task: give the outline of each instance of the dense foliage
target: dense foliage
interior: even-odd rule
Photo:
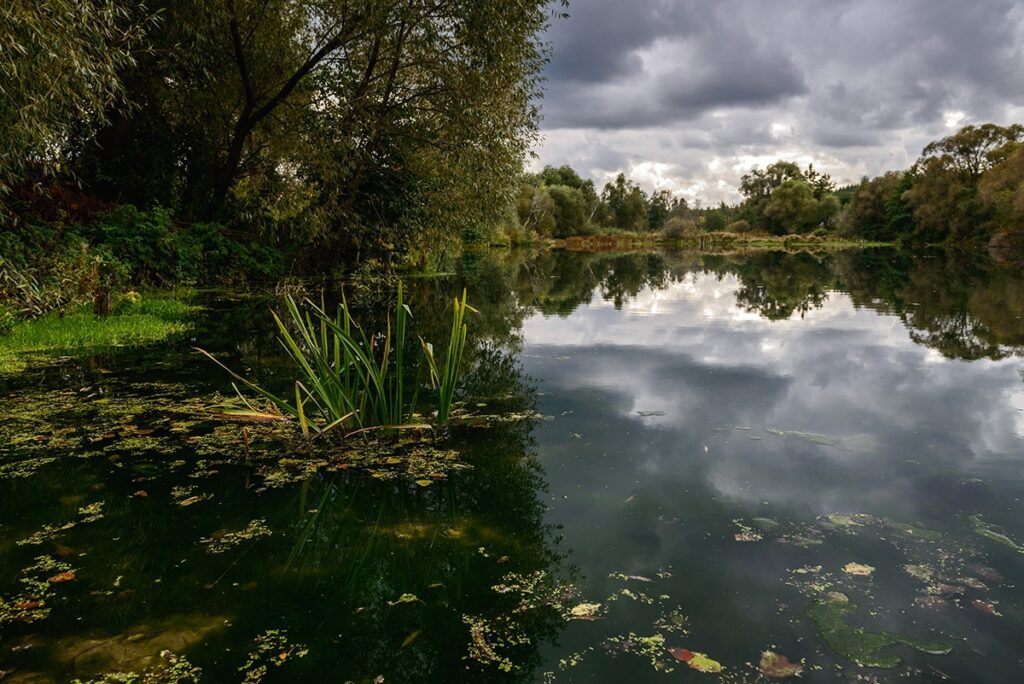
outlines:
[[[152,0],[144,4],[119,0],[85,3],[48,0],[42,3],[17,1],[0,23],[0,44],[7,51],[40,55],[23,70],[19,63],[13,90],[5,82],[0,117],[9,130],[26,131],[26,140],[5,140],[4,160],[41,159],[54,169],[67,170],[92,196],[146,208],[167,207],[185,221],[212,221],[303,244],[309,253],[333,259],[369,253],[435,251],[468,228],[496,220],[497,209],[508,203],[537,129],[540,73],[548,52],[540,37],[558,0],[257,0]],[[33,169],[4,162],[10,182],[23,186],[39,179]],[[54,88],[58,95],[41,108],[31,106]],[[59,50],[40,49],[28,42],[55,42]]]
[[[1024,138],[1024,126],[1006,126],[968,126],[953,135],[928,145],[910,170],[864,179],[860,184],[838,188],[829,176],[815,169],[780,160],[763,169],[756,168],[743,176],[738,190],[744,199],[738,204],[713,207],[690,206],[685,200],[664,190],[649,194],[621,174],[598,194],[594,184],[569,167],[545,168],[540,174],[524,175],[516,208],[519,220],[513,227],[506,219],[503,239],[511,242],[617,232],[660,232],[665,239],[677,241],[713,232],[827,236],[920,245],[939,245],[975,249],[987,245],[1005,259],[1024,262]]]
[[[235,238],[222,225],[201,223],[176,223],[168,210],[141,211],[130,205],[123,205],[110,212],[101,214],[87,225],[67,224],[59,221],[24,224],[13,230],[0,232],[0,331],[22,318],[30,318],[91,300],[97,293],[131,285],[222,284],[238,285],[250,281],[270,281],[285,275],[285,250]]]
[[[10,192],[11,186],[29,175],[48,175],[62,171],[61,148],[74,136],[88,136],[105,121],[109,107],[120,105],[124,90],[120,75],[135,64],[134,52],[139,46],[143,32],[151,23],[147,10],[140,3],[133,13],[129,9],[130,5],[116,0],[9,0],[0,6],[0,200]]]

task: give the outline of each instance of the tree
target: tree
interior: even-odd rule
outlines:
[[[134,22],[122,5],[114,0],[7,0],[0,9],[0,127],[4,142],[0,148],[0,197],[30,172],[50,173],[61,169],[62,153],[73,133],[90,132],[103,123],[110,107],[123,106],[120,73],[133,64],[132,47],[138,43],[145,25],[153,19],[142,5],[136,13],[141,19]]]
[[[627,180],[624,174],[620,173],[614,182],[606,184],[602,193],[602,201],[607,204],[609,217],[613,226],[621,230],[642,231],[648,229],[647,204],[647,198],[639,186],[632,182]]]
[[[648,226],[650,230],[657,231],[662,229],[672,214],[673,209],[677,204],[671,193],[665,189],[652,194],[649,200],[648,215]]]
[[[554,203],[554,212],[555,222],[554,237],[563,238],[586,233],[589,227],[588,223],[585,198],[579,189],[564,185],[555,185],[547,188],[549,194]]]
[[[128,97],[138,96],[140,112],[98,136],[98,152],[86,140],[80,160],[94,186],[115,191],[132,183],[128,177],[148,168],[170,188],[186,217],[240,217],[248,227],[266,216],[276,226],[289,219],[296,230],[311,231],[337,248],[409,245],[413,235],[436,244],[467,227],[492,219],[513,197],[517,178],[537,130],[540,71],[548,56],[541,37],[558,0],[432,0],[162,0],[162,11],[176,20],[167,35],[153,33],[154,56],[128,72]],[[124,146],[113,142],[170,140],[149,160],[144,148],[130,160],[119,157]]]
[[[1017,125],[1003,127],[992,124],[979,126],[967,126],[953,135],[928,145],[912,170],[913,184],[903,197],[913,209],[915,239],[925,242],[969,243],[988,239],[989,233],[985,208],[978,200],[979,183],[983,174],[1007,156],[1010,146],[1024,137],[1024,127]]]
[[[959,130],[953,135],[931,143],[924,148],[921,160],[939,159],[943,167],[959,174],[969,184],[976,184],[984,171],[991,167],[1000,158],[1000,152],[1007,144],[1017,142],[1024,138],[1024,126],[1017,124],[1006,127],[990,124],[977,126],[969,125]]]
[[[828,228],[839,209],[839,200],[834,196],[835,188],[830,176],[820,173],[811,165],[804,171],[797,165],[791,162],[779,161],[762,170],[755,169],[742,177],[740,190],[745,198],[742,210],[746,221],[776,234],[783,234],[789,232],[805,232],[820,227]]]

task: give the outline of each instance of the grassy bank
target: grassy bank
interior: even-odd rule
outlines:
[[[618,233],[584,236],[576,236],[547,242],[547,247],[577,251],[598,251],[646,247],[665,247],[712,252],[775,251],[836,251],[850,249],[893,246],[893,243],[844,239],[829,235],[825,236],[803,235],[794,234],[781,236],[751,233],[712,232],[690,235],[680,238],[672,238],[659,233],[622,232]]]
[[[123,298],[109,317],[100,317],[93,314],[91,307],[84,305],[62,312],[52,312],[38,318],[22,321],[14,325],[8,333],[0,336],[0,374],[21,371],[32,359],[89,353],[121,347],[134,346],[160,341],[172,335],[187,331],[191,326],[189,319],[201,308],[188,302],[192,291],[176,290],[156,293],[146,293],[136,300],[135,296]]]

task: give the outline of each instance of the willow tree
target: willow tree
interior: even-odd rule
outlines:
[[[137,3],[136,21],[132,21],[121,3],[114,0],[7,0],[0,4],[0,201],[14,183],[25,180],[27,174],[52,172],[61,168],[63,150],[72,135],[91,130],[103,122],[107,111],[123,94],[120,73],[133,63],[132,47],[139,42],[149,16],[142,3]]]
[[[169,177],[162,187],[180,187],[179,202],[197,217],[224,216],[224,210],[302,216],[301,225],[315,227],[324,238],[358,243],[384,225],[397,229],[382,242],[408,242],[411,234],[442,225],[449,231],[484,219],[511,190],[537,129],[540,72],[547,56],[541,36],[559,0],[164,0],[163,10],[174,37],[154,35],[157,57],[141,63],[129,80],[147,93],[142,109],[159,112],[147,117],[144,110],[123,125],[131,131],[120,139],[189,141],[161,152],[158,173]],[[139,149],[136,164],[121,165],[121,174],[137,173],[138,165],[155,163]],[[105,151],[97,156],[95,177],[111,177],[103,168]],[[154,125],[167,132],[154,135],[136,129]]]

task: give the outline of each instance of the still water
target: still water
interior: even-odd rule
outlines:
[[[146,349],[53,361],[0,381],[0,682],[116,681],[109,673],[148,672],[151,681],[543,682],[767,681],[797,672],[807,681],[1019,682],[1024,665],[1024,473],[1021,463],[1024,440],[1024,279],[994,266],[869,250],[834,255],[472,254],[453,277],[409,282],[416,331],[443,344],[450,298],[466,287],[480,314],[472,320],[464,410],[478,415],[438,445],[458,458],[411,469],[254,439],[259,429],[212,418],[218,395],[233,392],[224,374],[189,351],[198,344],[269,383],[290,381],[274,338],[266,297],[205,293],[206,310],[188,336]],[[370,315],[381,317],[386,296],[365,285],[352,293]]]

